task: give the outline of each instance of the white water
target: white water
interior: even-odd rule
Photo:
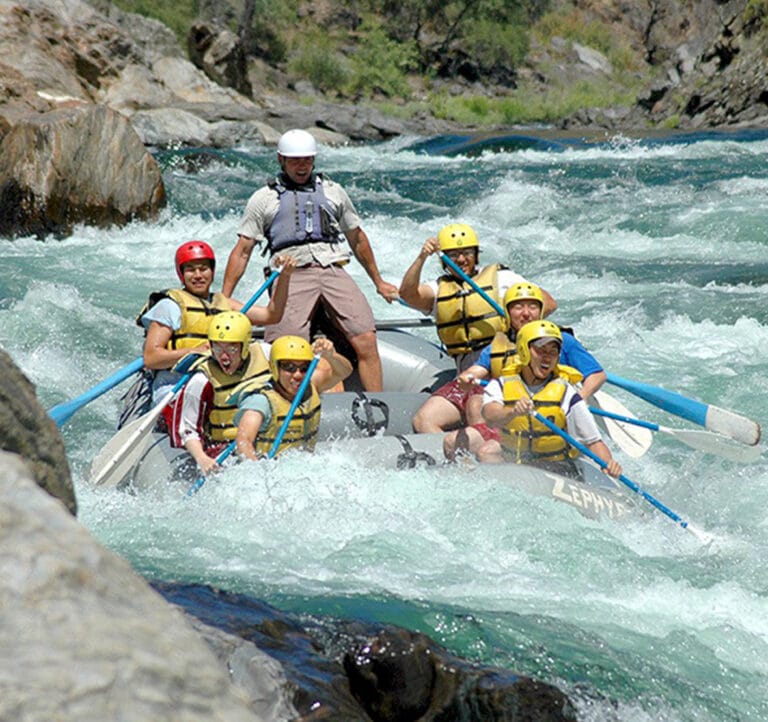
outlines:
[[[674,511],[717,537],[709,548],[640,499],[645,514],[625,523],[588,521],[567,507],[462,470],[379,472],[344,451],[231,469],[190,500],[171,489],[140,497],[89,489],[82,480],[91,458],[111,435],[120,404],[119,392],[111,392],[77,413],[63,431],[78,493],[81,520],[99,538],[153,578],[201,582],[255,595],[284,608],[312,614],[364,615],[421,629],[459,655],[551,680],[580,701],[583,719],[660,720],[759,720],[768,718],[768,611],[764,563],[768,549],[768,466],[764,457],[747,467],[702,454],[659,434],[650,453],[638,461],[619,455],[628,476]],[[459,157],[417,155],[400,142],[378,146],[323,151],[320,167],[346,185],[361,214],[385,278],[397,282],[426,238],[448,221],[468,222],[479,232],[485,261],[501,260],[546,287],[560,302],[554,320],[571,326],[609,371],[745,414],[766,426],[766,345],[768,141],[713,141],[647,146],[632,141],[553,152],[533,150]],[[159,223],[105,231],[81,228],[64,242],[20,239],[5,244],[6,274],[0,288],[0,344],[31,377],[46,408],[78,395],[139,355],[142,335],[132,321],[150,291],[176,284],[172,253],[182,240],[201,237],[213,244],[223,268],[245,198],[272,169],[273,152],[251,147],[194,176],[172,168],[173,156],[163,158],[172,206]],[[675,428],[692,426],[613,387],[606,388],[640,417]],[[404,318],[413,312],[379,299],[357,263],[349,269],[367,292],[378,318]],[[254,262],[238,291],[243,298],[262,281]]]

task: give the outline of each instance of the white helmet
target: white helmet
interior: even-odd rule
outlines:
[[[278,144],[278,153],[284,157],[303,157],[316,156],[317,152],[317,145],[313,136],[307,131],[300,129],[291,129],[283,134],[280,138]]]

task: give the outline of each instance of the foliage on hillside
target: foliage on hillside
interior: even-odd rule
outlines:
[[[115,0],[122,9],[158,18],[174,30],[184,45],[190,24],[198,17],[228,25],[245,40],[247,52],[282,70],[291,81],[307,80],[319,91],[337,99],[374,103],[404,117],[421,111],[463,123],[494,125],[554,120],[584,107],[607,107],[631,101],[648,73],[636,51],[604,21],[587,18],[567,0],[316,0],[198,0]],[[567,53],[573,42],[598,50],[609,60],[613,72],[575,78],[561,71],[568,66]],[[566,39],[561,58],[551,52],[553,38]]]

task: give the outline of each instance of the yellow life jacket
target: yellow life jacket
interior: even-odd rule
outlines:
[[[213,387],[213,404],[204,425],[205,438],[213,442],[228,442],[236,437],[236,427],[234,417],[237,411],[237,405],[231,403],[231,397],[247,387],[252,388],[261,382],[265,386],[271,378],[269,363],[258,342],[249,346],[249,357],[245,365],[233,375],[227,375],[211,356],[207,356],[197,367],[205,373]]]
[[[453,356],[472,351],[489,344],[497,332],[506,330],[506,318],[499,315],[489,303],[468,283],[452,276],[442,276],[438,283],[436,311],[436,320],[437,332],[449,355]],[[475,284],[501,305],[498,289],[498,264],[493,264],[486,267],[472,278]]]
[[[207,340],[208,327],[212,316],[218,313],[232,310],[226,296],[220,293],[214,293],[207,299],[203,299],[183,289],[168,289],[164,291],[152,293],[136,319],[137,325],[142,325],[141,318],[151,307],[164,298],[170,298],[178,304],[181,310],[181,321],[180,328],[174,331],[166,347],[172,349],[192,348],[198,346]]]
[[[516,355],[516,347],[515,343],[511,341],[506,333],[498,332],[494,337],[491,343],[490,350],[490,373],[492,378],[498,378],[506,374],[505,369],[511,363],[520,362]]]
[[[529,415],[514,417],[502,430],[502,446],[513,452],[518,463],[534,460],[561,461],[579,456],[578,450],[570,447],[564,439],[535,418]],[[532,398],[535,410],[561,429],[566,430],[566,415],[561,406],[568,384],[580,381],[582,376],[575,368],[557,364],[555,371],[555,377],[531,397],[519,373],[520,369],[519,364],[509,368],[514,374],[501,377],[504,403],[506,407],[514,406],[519,399],[525,396]]]
[[[298,405],[281,441],[277,454],[278,455],[287,449],[296,447],[309,450],[314,450],[320,419],[321,405],[318,393],[314,385],[310,384],[311,393],[303,402]],[[269,386],[261,391],[267,398],[271,407],[272,417],[268,427],[260,429],[254,446],[257,454],[267,455],[273,446],[278,433],[288,415],[292,402],[283,397],[274,387]]]

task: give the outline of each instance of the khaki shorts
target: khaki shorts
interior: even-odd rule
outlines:
[[[282,335],[296,335],[309,340],[311,318],[317,307],[322,304],[329,319],[349,338],[375,330],[375,322],[371,308],[365,296],[352,278],[343,268],[334,265],[327,267],[315,265],[296,268],[290,278],[289,295],[282,320],[279,323],[267,326],[265,330],[265,340],[270,343]]]

